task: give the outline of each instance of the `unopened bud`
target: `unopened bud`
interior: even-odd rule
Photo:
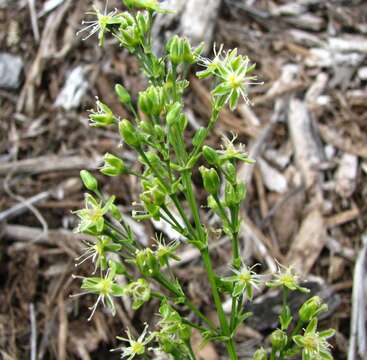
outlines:
[[[131,97],[128,92],[122,85],[118,84],[116,84],[115,89],[115,91],[119,99],[122,104],[126,104],[131,103]]]
[[[124,161],[118,157],[115,156],[109,153],[106,153],[104,157],[104,161],[105,161],[104,165],[101,169],[100,171],[105,175],[110,176],[117,176],[122,174],[126,172],[126,167]]]
[[[82,180],[85,187],[89,190],[94,192],[98,190],[98,184],[97,180],[90,172],[86,170],[82,170],[80,173],[80,176]]]
[[[217,152],[212,148],[208,146],[205,145],[203,148],[203,154],[207,162],[211,165],[217,165],[219,160],[219,156]]]
[[[202,165],[199,169],[201,173],[205,190],[209,192],[212,195],[217,195],[220,189],[220,180],[218,174],[214,168],[208,169],[203,166]]]
[[[314,296],[306,301],[301,307],[299,311],[299,316],[301,321],[306,322],[310,321],[311,319],[315,317],[320,313],[328,310],[328,307],[325,303],[324,305],[322,299],[318,296]]]
[[[141,144],[140,138],[139,135],[134,127],[128,120],[125,119],[119,122],[119,132],[123,139],[126,144],[133,148],[139,148]]]
[[[271,343],[274,349],[279,350],[281,350],[287,345],[288,339],[287,335],[282,330],[278,329],[271,334]]]
[[[260,349],[258,349],[254,354],[252,360],[266,360],[268,359],[267,352],[262,348]]]

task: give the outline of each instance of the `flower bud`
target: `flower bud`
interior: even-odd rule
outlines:
[[[287,344],[288,340],[286,333],[279,329],[276,329],[271,335],[271,343],[274,349],[278,350],[282,350]]]
[[[197,146],[202,143],[207,135],[207,129],[203,127],[200,127],[195,133],[194,138],[193,136],[192,144],[195,146]]]
[[[176,35],[168,42],[166,49],[170,59],[173,65],[177,66],[181,63],[187,63],[191,64],[195,62],[196,56],[193,54],[191,46],[189,42],[186,38],[182,38]]]
[[[150,86],[144,91],[139,93],[139,99],[138,101],[139,107],[145,114],[153,116],[159,116],[164,108],[164,92],[162,87]]]
[[[237,177],[236,172],[236,168],[231,162],[227,162],[224,166],[223,168],[226,175],[226,178],[231,184],[235,184],[237,179],[236,179]]]
[[[226,206],[230,208],[235,206],[238,204],[238,200],[236,192],[234,186],[229,183],[226,183],[225,190],[225,202]]]
[[[181,113],[182,111],[182,105],[179,103],[177,102],[171,106],[167,114],[166,119],[167,123],[169,126],[173,126],[174,124],[179,122]]]
[[[147,248],[143,250],[137,251],[135,261],[139,270],[140,271],[142,275],[150,277],[155,275],[159,273],[160,269],[159,261],[154,253],[150,248]]]
[[[106,153],[104,157],[104,161],[105,161],[104,165],[100,170],[101,173],[108,176],[117,176],[122,174],[126,172],[126,167],[123,160],[109,153]]]
[[[215,169],[213,168],[208,169],[203,166],[202,165],[199,169],[201,173],[203,180],[204,188],[212,195],[217,195],[220,189],[220,180],[218,175]]]
[[[147,14],[146,13],[138,12],[136,16],[138,27],[141,34],[143,36],[149,32],[150,26],[149,18]]]
[[[121,85],[120,84],[116,84],[115,89],[115,91],[119,99],[122,104],[126,104],[131,103],[131,98],[127,90]]]
[[[155,125],[154,128],[154,133],[156,137],[159,142],[163,142],[165,138],[165,132],[161,125]]]
[[[90,172],[86,170],[82,170],[81,172],[80,170],[80,176],[82,180],[85,187],[89,190],[95,192],[98,190],[98,184],[97,180]]]
[[[262,348],[260,349],[258,349],[254,354],[252,360],[266,360],[268,359],[267,352]]]
[[[210,147],[205,145],[203,148],[203,154],[206,160],[210,165],[214,165],[218,164],[219,160],[219,156],[217,152],[212,148]]]
[[[133,148],[139,148],[141,144],[141,141],[138,133],[134,127],[128,120],[125,119],[119,122],[119,132],[123,139],[126,144]]]
[[[322,299],[318,296],[314,296],[309,299],[303,304],[299,310],[299,316],[301,321],[306,322],[310,321],[311,319],[315,317],[320,313],[326,311],[327,311],[328,307],[326,304],[323,304]]]

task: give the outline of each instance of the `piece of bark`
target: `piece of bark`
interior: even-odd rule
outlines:
[[[47,156],[22,160],[0,164],[0,175],[6,175],[10,173],[14,175],[24,173],[38,174],[40,173],[56,171],[76,170],[87,169],[92,170],[98,168],[102,159],[96,159],[77,156],[68,156],[62,157],[55,155]]]
[[[194,46],[198,45],[202,42],[211,47],[214,30],[221,2],[221,0],[177,0],[172,4],[174,13],[170,14],[164,14],[158,15],[153,28],[154,49],[159,53],[163,52],[163,46],[172,35],[176,33],[189,39]]]
[[[335,129],[326,125],[320,124],[319,123],[318,128],[321,136],[324,141],[345,152],[351,154],[359,156],[367,159],[367,145],[363,142],[357,142],[341,134]]]
[[[263,180],[265,186],[268,190],[273,191],[279,193],[283,193],[287,191],[288,187],[287,181],[285,177],[277,170],[271,166],[264,160],[260,157],[257,161]]]
[[[319,175],[317,169],[322,160],[321,154],[324,152],[320,144],[317,140],[316,131],[314,127],[313,122],[307,109],[305,103],[293,97],[290,102],[289,107],[289,114],[288,125],[292,142],[294,149],[296,165],[300,169],[306,188],[310,188],[312,186],[318,181]]]
[[[42,202],[51,197],[61,200],[66,196],[71,193],[81,190],[81,181],[77,178],[70,178],[53,188],[49,190],[42,192],[15,205],[10,208],[0,212],[0,222],[4,221],[24,213],[31,208],[31,206]]]
[[[336,172],[335,177],[336,184],[335,189],[340,196],[344,198],[348,198],[352,196],[356,188],[357,182],[358,164],[358,160],[357,156],[350,154],[345,153],[340,160],[339,166]]]
[[[363,246],[358,255],[358,258],[355,267],[353,281],[352,308],[352,312],[350,330],[350,336],[348,356],[348,360],[355,360],[357,357],[357,352],[363,360],[367,351],[366,336],[366,302],[365,298],[366,288],[366,268],[367,246],[367,236],[362,237],[363,242]]]
[[[367,53],[367,41],[366,37],[356,36],[348,36],[343,38],[337,37],[339,38],[335,37],[329,38],[328,42],[328,46],[332,51],[337,52],[344,52],[348,53],[353,52]]]
[[[300,229],[293,241],[287,255],[287,259],[288,263],[293,265],[299,273],[308,273],[314,264],[326,243],[326,238],[325,225],[322,213],[322,205],[323,201],[321,185],[321,178],[318,167],[322,160],[323,149],[318,140],[310,115],[304,102],[294,98],[290,100],[289,108],[288,125],[292,142],[294,148],[296,165],[301,173],[304,185],[305,185],[310,204],[310,209],[302,221]]]
[[[321,211],[319,208],[315,208],[306,215],[296,236],[287,255],[287,262],[295,268],[298,273],[307,273],[310,271],[326,243],[326,234],[325,225]]]
[[[76,66],[67,76],[64,86],[59,94],[56,99],[55,104],[56,107],[60,107],[69,112],[72,109],[76,109],[80,106],[81,102],[87,91],[89,86],[86,77],[87,71],[86,67],[82,66]]]
[[[354,52],[345,53],[335,52],[325,48],[311,48],[309,54],[305,61],[305,64],[310,67],[326,67],[328,68],[340,66],[344,66],[355,67],[360,65],[364,59],[364,55],[360,53]]]

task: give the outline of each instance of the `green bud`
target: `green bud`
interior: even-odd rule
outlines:
[[[266,360],[268,359],[267,352],[262,348],[260,349],[258,349],[254,354],[252,360]]]
[[[226,175],[226,179],[232,184],[235,184],[237,180],[236,168],[231,162],[227,162],[224,166],[223,168]]]
[[[167,52],[172,64],[176,66],[182,63],[187,63],[191,64],[195,62],[196,57],[192,51],[191,46],[189,42],[186,38],[182,38],[176,35],[171,38],[166,47]]]
[[[212,168],[208,169],[203,166],[202,165],[199,169],[201,173],[203,180],[204,188],[212,195],[217,195],[220,189],[220,180],[218,174],[214,168]]]
[[[200,127],[195,133],[194,138],[193,136],[192,144],[195,146],[197,146],[202,143],[207,135],[207,129],[203,127]]]
[[[176,102],[170,108],[167,114],[166,119],[168,125],[171,126],[179,122],[181,113],[182,111],[182,106],[180,103]]]
[[[207,162],[211,165],[217,165],[219,161],[219,156],[217,152],[212,148],[208,146],[205,145],[203,148],[203,154]]]
[[[128,120],[125,119],[119,122],[119,132],[123,139],[126,144],[133,148],[139,148],[141,145],[141,141],[138,133],[134,127]]]
[[[232,184],[228,183],[226,183],[225,190],[225,202],[226,206],[230,208],[235,206],[238,204],[238,200],[235,188]]]
[[[159,142],[163,142],[165,138],[165,131],[162,127],[162,126],[159,125],[155,125],[154,128],[154,132],[156,137]]]
[[[106,153],[104,157],[104,161],[105,161],[104,165],[100,170],[101,173],[108,176],[117,176],[126,173],[126,167],[123,160],[109,153]]]
[[[136,16],[138,26],[141,36],[143,36],[149,32],[150,28],[150,23],[148,15],[146,13],[138,12]]]
[[[207,199],[207,203],[209,208],[214,212],[218,214],[219,214],[219,210],[218,203],[217,203],[212,195],[209,195]]]
[[[98,190],[98,184],[97,180],[90,172],[86,170],[82,170],[81,172],[80,170],[80,176],[82,180],[85,187],[89,190],[95,192]]]
[[[122,104],[127,104],[131,103],[131,98],[128,92],[122,85],[118,84],[116,84],[115,87],[115,91],[119,99]]]
[[[271,335],[271,343],[274,349],[278,350],[282,350],[287,345],[288,339],[286,333],[279,329],[276,329]]]
[[[322,299],[318,296],[314,296],[309,299],[303,304],[299,310],[299,316],[301,321],[305,322],[309,322],[312,318],[317,317],[319,313],[324,312],[328,310],[328,307],[325,303],[324,305]]]
[[[164,91],[162,87],[150,86],[144,91],[139,93],[138,105],[142,112],[148,115],[155,116],[159,116],[163,110],[165,104],[165,100]]]
[[[152,191],[155,205],[161,206],[165,204],[166,195],[157,187],[159,186],[155,186],[153,190]]]
[[[149,277],[151,277],[159,273],[160,269],[159,260],[154,253],[150,248],[145,248],[147,249],[137,251],[135,261],[138,268],[142,275]]]

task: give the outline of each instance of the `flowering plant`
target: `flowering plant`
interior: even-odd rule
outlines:
[[[268,350],[261,348],[254,355],[253,359],[287,359],[301,353],[304,359],[331,359],[327,338],[332,335],[332,331],[317,332],[317,317],[326,307],[318,297],[311,298],[300,308],[298,316],[293,316],[287,302],[287,296],[290,291],[309,291],[299,285],[298,278],[291,268],[280,267],[272,280],[266,283],[253,267],[246,266],[240,256],[239,234],[241,222],[240,207],[246,196],[246,185],[238,180],[236,170],[239,163],[253,164],[253,160],[232,140],[225,139],[221,149],[215,149],[204,144],[218,120],[221,111],[227,104],[233,111],[241,98],[249,104],[249,86],[256,83],[256,77],[252,74],[255,68],[248,58],[239,54],[236,49],[227,51],[220,47],[213,60],[202,57],[203,46],[193,48],[187,39],[175,36],[166,44],[164,56],[159,57],[153,52],[151,34],[154,17],[157,12],[165,12],[164,4],[156,0],[123,0],[128,11],[101,12],[94,7],[95,20],[90,21],[84,30],[90,35],[97,34],[102,47],[107,34],[115,37],[123,47],[136,56],[149,83],[145,91],[138,93],[137,102],[121,84],[115,86],[116,96],[129,113],[132,120],[118,118],[106,104],[98,99],[97,109],[90,114],[90,125],[96,127],[117,126],[124,145],[136,151],[142,171],[136,174],[118,155],[107,153],[101,173],[108,176],[131,174],[140,178],[141,193],[132,215],[135,220],[163,220],[177,232],[177,240],[170,242],[158,235],[155,247],[146,247],[141,244],[119,209],[113,196],[106,199],[99,189],[97,180],[90,172],[83,170],[80,175],[89,192],[86,196],[85,208],[76,212],[80,220],[77,231],[95,236],[95,242],[87,243],[86,252],[78,259],[82,262],[91,259],[100,276],[82,278],[83,294],[96,294],[97,300],[92,309],[92,317],[99,303],[107,306],[114,315],[116,301],[123,296],[131,297],[133,310],[138,309],[154,297],[160,302],[159,319],[153,332],[146,325],[141,335],[135,339],[127,329],[127,338],[118,338],[126,344],[118,348],[122,358],[132,359],[139,356],[148,359],[153,347],[167,353],[173,359],[196,359],[191,344],[191,330],[194,328],[201,332],[205,341],[218,341],[225,345],[230,359],[238,359],[235,340],[236,330],[251,314],[245,310],[245,303],[253,299],[254,291],[264,284],[274,288],[281,288],[284,293],[283,307],[279,317],[280,325],[271,335]],[[177,249],[185,242],[195,246],[200,253],[203,265],[207,274],[218,319],[218,326],[191,302],[179,280],[170,269],[170,262],[179,260]],[[207,194],[207,206],[219,219],[224,234],[231,239],[232,257],[230,272],[227,276],[219,277],[214,270],[208,246],[210,239],[209,229],[203,222],[199,203],[195,196],[192,179],[195,168],[198,168]],[[207,125],[196,130],[191,142],[187,142],[185,136],[188,120],[185,114],[183,96],[190,84],[186,78],[190,66],[196,64],[204,68],[196,74],[198,78],[213,77],[215,85],[211,93],[211,115]],[[232,308],[228,317],[225,313],[222,302],[224,295],[232,298]],[[184,307],[195,315],[195,321],[181,313]],[[128,281],[123,286],[119,280],[122,275]]]

